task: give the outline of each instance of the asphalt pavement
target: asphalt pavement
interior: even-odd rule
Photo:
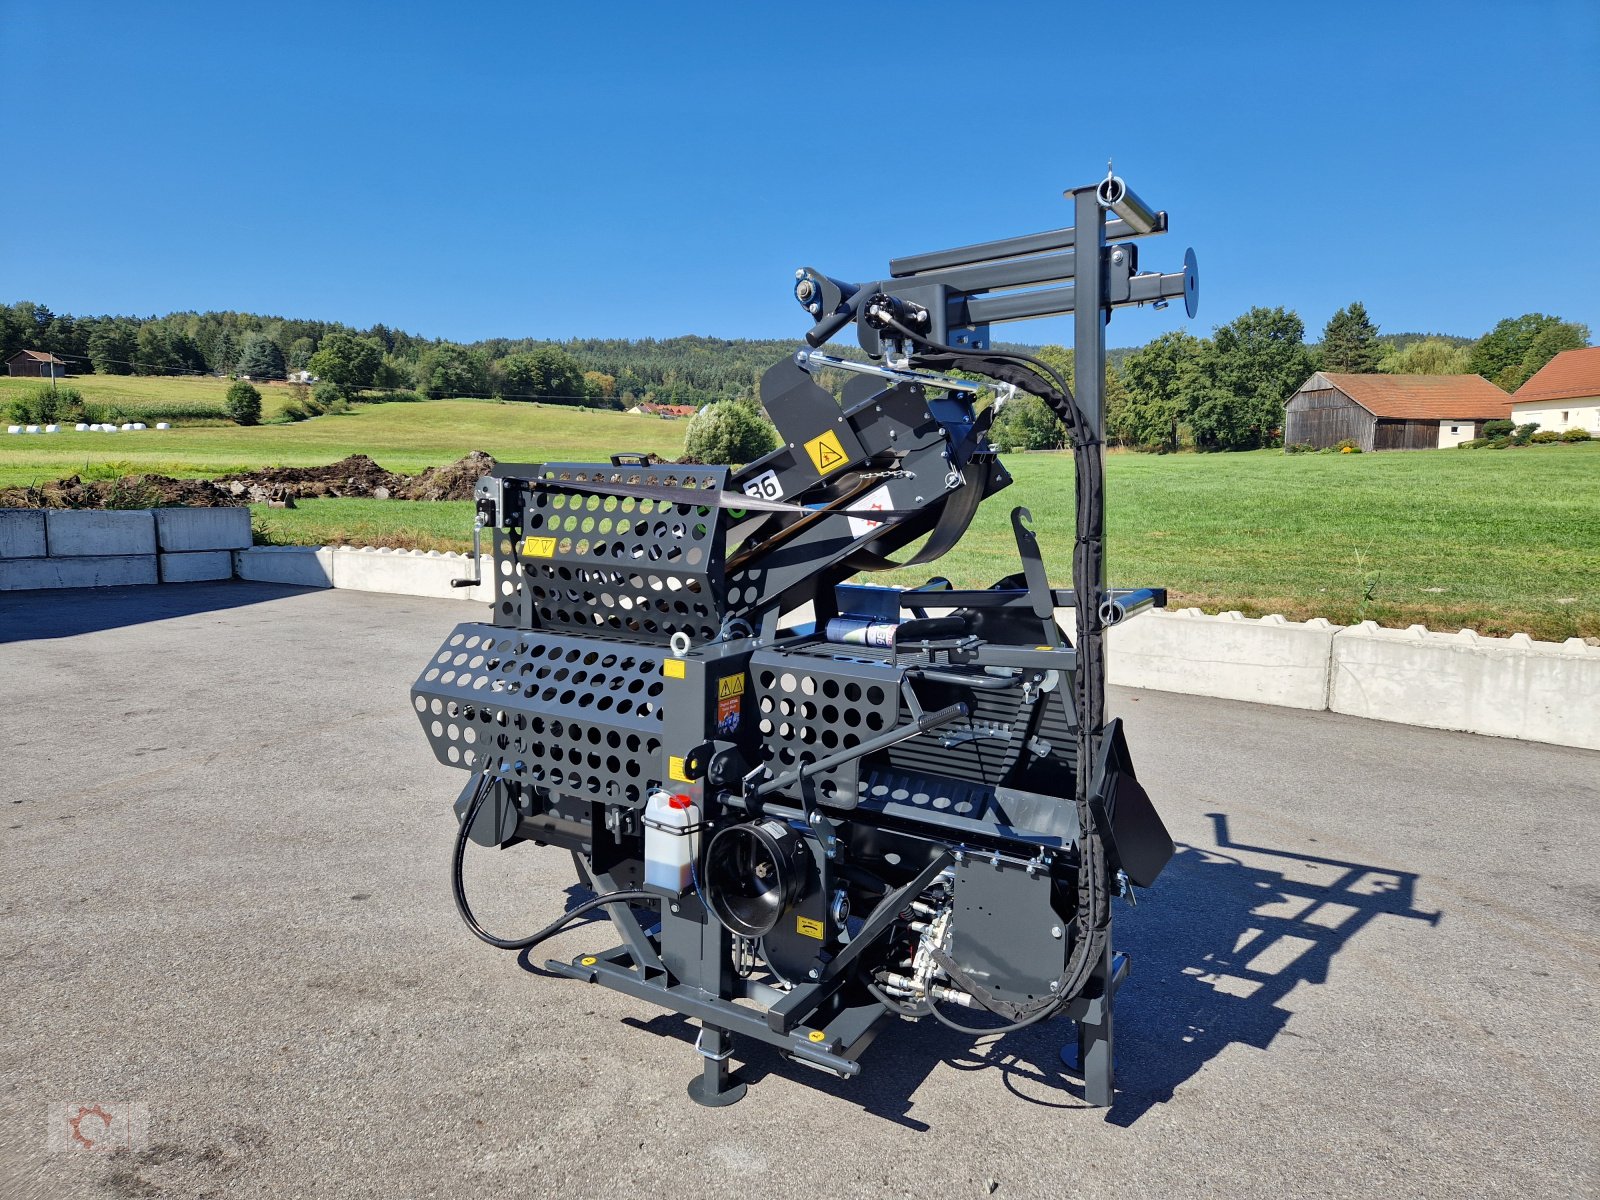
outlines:
[[[234,583],[0,595],[0,1197],[856,1196],[1431,1196],[1600,1196],[1600,753],[1199,698],[1116,689],[1138,770],[1182,848],[1155,888],[1116,912],[1116,942],[1133,960],[1118,1011],[1119,1100],[1111,1110],[1088,1108],[1057,1055],[1070,1030],[1060,1022],[974,1042],[935,1026],[896,1023],[868,1050],[860,1078],[842,1083],[742,1043],[736,1056],[750,1093],[731,1109],[701,1110],[683,1091],[698,1064],[685,1023],[613,992],[538,973],[539,962],[613,944],[602,921],[573,928],[528,963],[475,942],[456,919],[445,871],[461,774],[433,761],[407,699],[409,683],[454,623],[479,615],[466,603]],[[473,857],[474,893],[493,927],[531,930],[571,901],[566,856],[526,845]],[[103,1151],[107,1129],[134,1148]]]

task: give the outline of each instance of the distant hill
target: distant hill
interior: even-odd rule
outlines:
[[[1377,340],[1381,345],[1391,345],[1402,346],[1423,340],[1432,339],[1443,341],[1455,346],[1471,345],[1479,339],[1472,337],[1465,337],[1451,334],[1437,333],[1401,332],[1403,333],[1379,333]]]

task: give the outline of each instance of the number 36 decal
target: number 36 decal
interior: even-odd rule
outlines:
[[[776,472],[771,469],[744,484],[743,494],[770,500],[782,499],[784,493]]]

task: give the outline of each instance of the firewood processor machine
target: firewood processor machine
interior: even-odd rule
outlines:
[[[1109,172],[1099,184],[1068,190],[1072,227],[891,260],[887,279],[851,284],[806,267],[796,272],[793,294],[813,323],[801,349],[764,373],[759,397],[782,439],[779,449],[743,467],[656,464],[626,453],[602,463],[501,464],[477,485],[474,542],[488,541],[494,588],[491,619],[457,625],[426,664],[411,697],[436,757],[470,775],[458,799],[452,874],[456,904],[472,932],[493,947],[526,951],[588,914],[605,913],[617,944],[546,964],[547,971],[622,992],[700,1023],[692,1098],[717,1107],[745,1094],[730,1059],[737,1037],[769,1044],[790,1061],[852,1078],[871,1039],[889,1020],[934,1021],[969,1034],[1014,1031],[1060,1015],[1077,1026],[1062,1057],[1079,1068],[1088,1104],[1113,1102],[1113,1003],[1129,964],[1111,945],[1112,900],[1154,883],[1174,845],[1135,774],[1120,721],[1106,716],[1104,630],[1166,600],[1163,588],[1108,589],[1103,575],[1105,327],[1114,308],[1182,299],[1193,317],[1199,292],[1193,251],[1177,273],[1141,272],[1138,239],[1167,232],[1168,220]],[[930,563],[960,543],[982,502],[1012,482],[988,436],[996,412],[1019,391],[1041,397],[1065,424],[1072,448],[1075,529],[1070,590],[1052,587],[1028,509],[1012,509],[1009,524],[1021,568],[981,591],[936,578],[907,589],[856,582],[859,574]],[[501,938],[482,927],[467,900],[463,865],[468,847],[554,846],[571,853],[581,885],[597,893],[530,936]],[[1043,360],[989,343],[995,323],[1065,314],[1073,314],[1076,387]],[[852,323],[865,361],[822,349]]]

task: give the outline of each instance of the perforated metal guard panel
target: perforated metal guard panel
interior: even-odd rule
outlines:
[[[661,655],[652,648],[590,637],[563,636],[540,631],[513,631],[467,622],[458,626],[434,655],[412,689],[413,705],[440,762],[495,774],[509,764],[504,777],[535,786],[543,793],[586,800],[637,805],[660,782],[662,711]]]
[[[751,659],[750,670],[754,682],[767,765],[777,775],[857,745],[900,724],[899,671],[873,659],[841,653],[821,656],[758,651]],[[818,800],[836,807],[854,807],[859,799],[859,760],[815,776]]]
[[[503,527],[493,530],[492,553],[492,567],[495,583],[493,619],[497,626],[512,628],[528,628],[532,620],[525,611],[524,570],[517,552],[516,531]]]
[[[537,477],[575,484],[590,482],[682,489],[684,503],[532,488],[527,496],[522,541],[517,548],[532,619],[546,629],[571,629],[665,643],[680,629],[698,643],[717,636],[725,609],[723,573],[723,510],[694,503],[695,492],[722,490],[728,475],[728,467],[615,467],[608,464],[547,463]]]

